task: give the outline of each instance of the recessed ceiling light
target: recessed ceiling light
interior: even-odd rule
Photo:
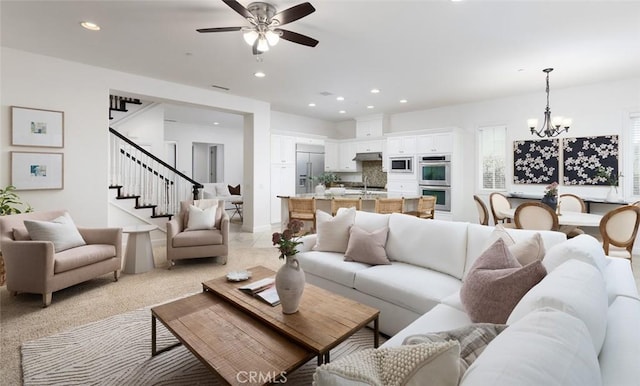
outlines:
[[[408,102],[407,99],[402,99],[398,102],[403,103],[407,103]]]
[[[260,78],[262,78],[266,76],[265,72],[259,71],[255,73],[254,72],[254,76]]]
[[[92,22],[84,21],[79,24],[84,28],[93,31],[98,31],[102,28],[100,26]]]
[[[214,125],[219,125],[219,122],[213,122]]]
[[[341,96],[339,96],[335,99],[338,101],[344,101],[345,98]]]
[[[375,107],[373,105],[369,105],[368,104],[367,109],[372,109]]]
[[[314,107],[317,105],[314,103],[309,103],[308,106],[310,107]]]
[[[347,112],[344,110],[340,110],[339,112],[340,114],[344,114]]]
[[[369,91],[374,94],[380,93],[380,90],[376,88],[374,88]]]

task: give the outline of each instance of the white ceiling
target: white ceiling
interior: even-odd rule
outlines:
[[[262,56],[263,62],[258,62],[239,32],[199,34],[197,28],[249,25],[243,18],[219,0],[93,1],[13,1],[1,0],[1,42],[4,46],[204,88],[217,85],[229,88],[227,92],[270,102],[274,110],[334,121],[341,121],[362,115],[411,111],[539,91],[544,104],[544,67],[555,67],[551,77],[551,89],[622,79],[640,77],[640,1],[489,1],[477,0],[387,1],[311,0],[317,12],[283,27],[316,38],[320,43],[314,48],[283,41]],[[85,31],[78,23],[84,20],[94,21],[103,28],[98,32]],[[302,1],[274,0],[274,4],[280,11]],[[268,76],[260,80],[252,75],[259,69]],[[376,86],[382,93],[374,95],[368,91]],[[337,102],[335,96],[345,96],[345,101]],[[401,98],[409,99],[407,104],[399,104]],[[307,107],[310,102],[317,103],[315,108]]]

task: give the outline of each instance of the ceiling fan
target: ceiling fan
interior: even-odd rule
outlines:
[[[318,44],[317,40],[307,36],[291,31],[279,28],[281,26],[290,23],[306,16],[314,12],[315,8],[308,2],[302,3],[277,13],[275,6],[265,2],[252,2],[246,8],[238,2],[234,0],[224,0],[222,1],[239,14],[247,19],[252,25],[248,27],[231,27],[209,28],[196,29],[201,33],[237,31],[242,31],[245,42],[253,47],[253,55],[258,55],[269,50],[270,46],[275,46],[281,38],[282,39],[307,46],[314,47]]]

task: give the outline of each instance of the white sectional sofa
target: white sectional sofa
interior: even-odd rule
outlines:
[[[465,373],[460,384],[465,385],[623,385],[640,385],[640,299],[628,260],[606,257],[596,239],[585,235],[567,241],[563,233],[542,231],[541,235],[547,252],[543,262],[548,274],[522,298],[509,317],[507,329],[495,338]],[[402,214],[383,215],[357,211],[354,224],[370,232],[388,225],[388,234],[385,249],[391,265],[371,265],[344,260],[344,253],[313,250],[317,235],[304,236],[297,255],[308,282],[380,309],[380,330],[391,337],[382,347],[400,346],[409,336],[450,330],[471,325],[472,321],[460,299],[459,291],[471,266],[492,240],[494,228],[475,224],[420,219]],[[536,231],[508,229],[509,235],[518,242],[532,237]]]

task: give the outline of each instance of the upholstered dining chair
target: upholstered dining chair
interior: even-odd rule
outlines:
[[[603,242],[603,248],[606,255],[613,257],[617,257],[628,258],[631,262],[632,258],[632,250],[640,222],[640,207],[633,205],[627,205],[612,210],[606,213],[601,220],[599,227]]]
[[[420,218],[429,219],[434,219],[435,205],[437,197],[435,196],[421,196],[418,201],[416,211],[410,211],[404,212],[409,215],[413,215]]]
[[[316,218],[316,202],[314,197],[309,198],[301,197],[290,197],[288,200],[288,204],[289,220],[300,220],[304,222],[310,222],[310,232],[315,234]],[[303,229],[301,232],[305,232]]]
[[[489,202],[495,225],[502,222],[504,227],[511,228],[516,226],[506,217],[499,214],[501,210],[511,209],[511,205],[509,201],[506,196],[501,193],[497,192],[492,192],[489,197]]]
[[[482,225],[488,225],[489,219],[488,209],[480,197],[476,195],[473,196],[478,212],[479,218],[479,223]]]
[[[375,212],[385,214],[396,213],[403,213],[404,205],[404,198],[377,198],[375,202]]]
[[[560,214],[563,212],[571,212],[586,213],[587,210],[585,202],[579,196],[572,194],[566,193],[559,196],[559,201],[558,205]],[[568,239],[585,233],[583,230],[577,227],[567,226],[561,226],[560,230],[567,234]]]
[[[339,208],[349,208],[353,207],[357,210],[361,210],[362,206],[362,198],[353,198],[335,197],[331,199],[331,211],[333,216],[335,216]]]
[[[559,231],[559,221],[556,212],[545,204],[538,202],[526,202],[517,207],[514,216],[516,228],[534,230],[546,230]]]

